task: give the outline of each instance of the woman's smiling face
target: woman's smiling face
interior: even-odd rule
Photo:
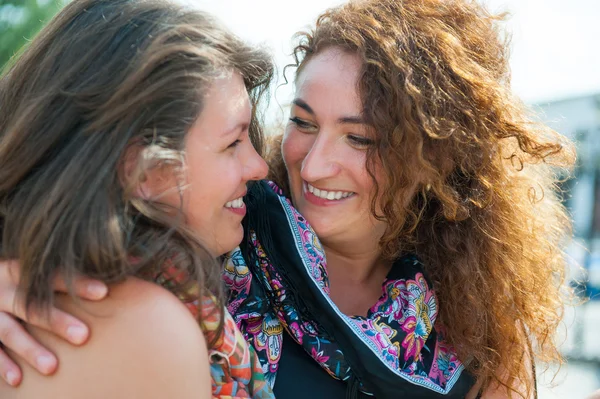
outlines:
[[[157,184],[147,191],[154,194],[158,201],[169,205],[176,209],[181,208],[186,218],[186,223],[214,256],[219,256],[235,248],[243,239],[243,229],[241,222],[246,212],[242,197],[247,193],[246,184],[252,180],[259,180],[265,178],[268,170],[266,163],[256,151],[249,138],[248,131],[251,121],[251,106],[248,94],[242,78],[237,72],[213,82],[204,99],[205,104],[201,114],[189,130],[186,136],[184,153],[185,157],[184,188],[171,173],[167,182],[161,185]]]
[[[366,169],[367,151],[374,143],[374,131],[363,119],[362,105],[358,90],[358,80],[361,68],[361,61],[358,56],[335,48],[329,48],[312,57],[303,67],[296,80],[296,93],[282,145],[282,151],[288,174],[292,199],[295,206],[311,224],[323,242],[350,242],[362,239],[377,240],[384,234],[386,223],[376,220],[371,211],[371,202],[375,184]]]

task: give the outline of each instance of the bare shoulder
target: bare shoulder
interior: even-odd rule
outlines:
[[[598,390],[594,392],[589,396],[588,395],[587,399],[600,399],[600,390]]]
[[[83,320],[91,327],[92,334],[88,343],[79,348],[71,346],[48,333],[36,329],[31,331],[40,341],[57,354],[60,363],[57,373],[51,377],[43,377],[20,361],[25,373],[21,388],[15,389],[0,386],[0,398],[58,397],[65,398],[163,398],[167,397],[190,398],[210,398],[211,390],[208,357],[205,339],[195,320],[187,309],[174,295],[154,284],[132,278],[124,283],[111,287],[109,297],[104,301],[78,303],[65,296],[58,299],[59,306]]]

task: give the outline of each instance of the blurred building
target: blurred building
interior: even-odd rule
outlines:
[[[562,346],[562,352],[569,360],[569,376],[563,380],[565,390],[574,389],[585,374],[589,381],[582,392],[589,392],[600,387],[600,342],[597,338],[597,332],[600,328],[600,93],[596,94],[572,98],[536,105],[541,117],[551,127],[575,141],[577,146],[578,160],[573,178],[566,182],[564,188],[566,192],[565,200],[573,219],[575,238],[567,250],[574,260],[570,273],[571,284],[581,289],[580,293],[592,299],[580,306],[568,309],[566,317],[566,340]]]
[[[597,94],[584,96],[545,103],[537,106],[541,111],[541,115],[545,122],[553,128],[574,140],[577,144],[578,160],[573,179],[569,180],[564,186],[567,191],[566,202],[572,214],[576,239],[576,244],[571,247],[570,251],[576,262],[583,266],[589,272],[583,278],[588,280],[588,294],[597,295],[600,291],[600,93]]]

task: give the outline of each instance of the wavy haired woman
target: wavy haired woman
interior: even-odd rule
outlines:
[[[207,398],[212,396],[272,398],[255,357],[223,306],[220,269],[214,258],[235,248],[241,240],[246,182],[266,177],[267,165],[252,145],[251,138],[260,146],[261,133],[251,107],[270,80],[272,68],[269,56],[246,45],[205,14],[165,1],[141,0],[73,0],[46,26],[2,77],[0,89],[0,257],[20,259],[20,309],[23,318],[30,311],[44,309],[38,320],[53,323],[68,311],[88,324],[95,331],[86,346],[76,350],[43,329],[30,325],[27,330],[61,357],[61,367],[51,379],[30,371],[17,391],[1,384],[0,398]],[[98,280],[110,285],[110,295],[102,302],[77,301],[72,290],[75,277]],[[81,343],[81,325],[72,319],[61,332]],[[24,358],[12,353],[22,366],[35,359],[37,367],[52,367],[51,360],[45,356]],[[58,275],[70,295],[54,294],[53,282]],[[8,345],[14,336],[3,328],[2,341]],[[18,383],[19,375],[6,374],[7,381]],[[3,279],[15,278],[4,268]]]
[[[570,221],[555,191],[558,171],[574,164],[574,152],[570,141],[531,118],[525,106],[511,93],[506,46],[499,27],[500,19],[472,0],[365,0],[351,2],[323,13],[310,33],[301,34],[296,52],[296,91],[285,135],[275,139],[269,153],[272,183],[257,184],[248,192],[244,242],[225,262],[225,280],[231,292],[228,310],[258,354],[265,373],[278,398],[321,397],[502,398],[535,396],[534,360],[561,360],[553,339],[560,320],[565,257],[562,248],[570,234]]]

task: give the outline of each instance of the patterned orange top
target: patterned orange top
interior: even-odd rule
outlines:
[[[245,340],[230,314],[224,309],[223,333],[215,342],[214,346],[209,349],[209,357],[212,382],[212,398],[227,399],[247,398],[260,399],[274,399],[274,394],[265,379],[259,360],[255,351]],[[220,323],[220,315],[213,297],[203,297],[201,309],[202,310],[201,327],[207,340],[212,341]],[[181,281],[184,276],[183,272],[173,267],[169,267],[160,275],[156,279],[157,283],[166,288],[174,281]],[[185,296],[180,298],[194,316],[198,316],[198,300],[190,301],[189,298],[198,298],[197,287],[191,289]]]

